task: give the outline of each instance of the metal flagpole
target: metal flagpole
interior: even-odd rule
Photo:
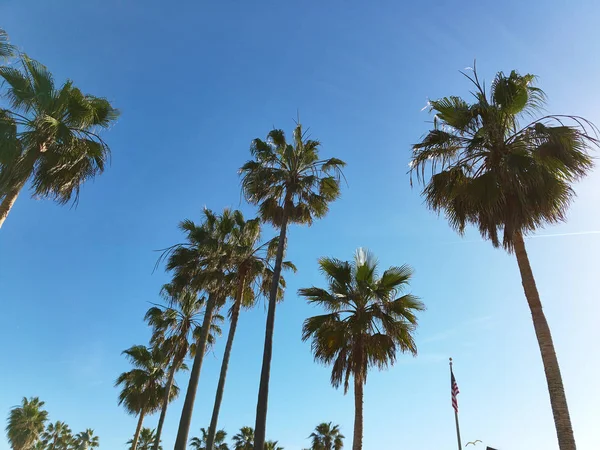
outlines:
[[[454,408],[455,421],[456,429],[457,436],[458,450],[462,450],[461,438],[460,431],[458,416],[458,409]],[[449,358],[449,363],[451,375],[451,390],[453,398],[453,401],[456,397],[456,394],[454,393],[455,383],[456,383],[454,379],[452,368],[453,363],[452,362],[452,358]]]

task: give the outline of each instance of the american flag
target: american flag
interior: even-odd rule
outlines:
[[[456,381],[453,373],[451,370],[451,388],[452,402],[452,406],[454,409],[457,414],[458,412],[458,403],[457,396],[460,392]]]

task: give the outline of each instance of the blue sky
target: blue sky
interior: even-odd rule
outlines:
[[[406,173],[410,147],[427,129],[426,99],[451,94],[468,95],[469,86],[458,72],[476,59],[482,76],[489,80],[497,70],[535,73],[550,99],[549,112],[582,114],[599,124],[597,79],[600,68],[597,22],[600,4],[591,1],[456,2],[334,1],[183,2],[107,0],[67,1],[4,0],[0,4],[0,25],[22,49],[48,66],[58,81],[71,78],[85,91],[111,99],[123,115],[105,136],[113,151],[112,165],[100,178],[84,187],[79,206],[72,209],[21,195],[0,234],[0,361],[0,414],[5,414],[26,395],[45,399],[51,420],[65,420],[75,430],[94,427],[104,449],[122,449],[135,429],[135,419],[118,407],[114,378],[129,367],[119,352],[131,345],[146,343],[149,333],[141,318],[168,278],[161,270],[153,273],[158,250],[181,240],[176,225],[183,218],[199,219],[202,208],[240,207],[249,217],[254,209],[240,202],[238,168],[248,157],[249,142],[277,126],[291,132],[298,109],[303,123],[323,144],[323,155],[346,159],[348,185],[328,216],[310,228],[291,228],[288,254],[300,271],[289,278],[287,296],[277,313],[267,436],[290,450],[305,448],[312,428],[321,421],[339,422],[346,437],[352,436],[353,398],[329,386],[329,369],[313,363],[309,345],[300,341],[301,321],[317,311],[296,296],[297,288],[322,283],[315,260],[324,255],[350,259],[357,246],[370,247],[384,266],[407,263],[416,268],[412,289],[427,305],[417,337],[419,357],[402,357],[391,370],[371,373],[365,391],[365,449],[454,449],[455,441],[447,359],[454,356],[464,441],[479,439],[502,450],[557,449],[556,440],[540,357],[514,258],[492,247],[472,231],[461,239],[423,205],[417,189],[411,189]],[[566,224],[545,229],[527,243],[562,369],[579,449],[599,449],[600,388],[599,384],[597,275],[600,234],[587,232],[600,230],[600,173],[596,172],[576,187],[578,196]],[[262,306],[241,316],[220,423],[232,435],[243,425],[253,425],[264,332],[265,310]],[[224,339],[206,359],[191,427],[194,434],[209,423]],[[164,436],[165,450],[172,446],[184,396],[170,405]],[[145,424],[154,427],[158,416],[152,416]],[[0,450],[9,449],[5,439],[0,439]],[[185,390],[186,374],[177,379]]]

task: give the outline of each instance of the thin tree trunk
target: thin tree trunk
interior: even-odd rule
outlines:
[[[355,374],[354,379],[355,410],[354,433],[353,438],[353,443],[352,450],[362,450],[363,428],[363,388],[364,386],[361,377]]]
[[[240,275],[240,281],[238,285],[235,302],[233,306],[231,317],[231,321],[225,350],[221,367],[219,380],[216,393],[214,406],[207,439],[206,450],[213,450],[217,429],[219,412],[223,396],[229,361],[233,342],[235,335],[245,287],[245,272]]]
[[[216,295],[210,294],[208,300],[202,327],[202,333],[198,341],[194,360],[180,421],[174,450],[186,450],[193,409],[203,360],[206,350],[209,333],[213,315],[217,301]]]
[[[518,233],[514,239],[515,253],[521,275],[524,290],[532,316],[534,327],[540,350],[544,367],[560,450],[575,450],[576,446],[559,365],[554,346],[549,326],[545,317],[532,270],[529,261],[522,235]]]
[[[165,394],[162,407],[161,412],[157,426],[156,433],[156,439],[153,445],[153,450],[158,450],[160,444],[160,440],[168,406],[170,395],[171,390],[174,382],[174,376],[177,369],[180,363],[179,361],[173,361],[173,363],[171,366],[169,376],[167,382]]]
[[[23,187],[25,183],[25,181],[18,183],[11,189],[7,192],[4,198],[0,204],[0,228],[1,228],[14,204],[17,199],[19,194]]]
[[[145,414],[146,413],[142,410],[140,413],[138,422],[131,447],[130,450],[136,450],[142,426]]]
[[[266,435],[266,425],[268,402],[268,395],[272,354],[275,314],[281,269],[285,245],[288,218],[287,209],[288,202],[286,197],[281,226],[272,283],[270,290],[266,327],[263,359],[256,412],[255,433],[254,450],[264,450]]]

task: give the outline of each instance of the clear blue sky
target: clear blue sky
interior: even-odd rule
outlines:
[[[135,419],[118,407],[114,378],[129,367],[119,352],[131,345],[147,343],[149,333],[141,318],[168,278],[161,270],[152,273],[159,249],[181,240],[176,225],[183,218],[200,219],[201,207],[240,207],[238,168],[248,157],[249,142],[276,127],[291,131],[299,109],[302,121],[323,144],[323,155],[346,159],[348,185],[328,216],[310,229],[295,227],[290,230],[289,257],[300,267],[297,275],[288,277],[289,290],[277,316],[267,435],[291,450],[307,447],[310,430],[321,421],[339,422],[346,437],[352,436],[353,398],[329,386],[329,369],[313,363],[309,345],[300,342],[301,321],[316,312],[295,295],[297,288],[324,283],[315,266],[320,255],[350,258],[356,247],[369,247],[385,265],[410,263],[416,270],[412,289],[427,305],[417,337],[419,357],[404,357],[390,370],[371,374],[365,390],[365,449],[455,449],[447,357],[454,356],[464,441],[479,439],[502,450],[557,449],[556,440],[540,357],[514,258],[490,246],[472,232],[462,239],[422,205],[418,189],[411,189],[406,173],[410,147],[427,129],[426,99],[451,94],[469,95],[466,80],[457,72],[477,60],[481,75],[489,80],[497,70],[537,73],[550,99],[550,112],[582,114],[600,124],[598,84],[600,65],[597,21],[600,5],[595,1],[417,2],[381,1],[257,1],[186,2],[107,0],[3,0],[0,5],[0,24],[23,50],[48,66],[59,82],[69,77],[87,92],[108,97],[123,113],[106,137],[114,154],[108,172],[84,188],[76,210],[21,196],[0,233],[0,416],[27,395],[45,399],[52,420],[65,420],[75,430],[94,427],[105,450],[124,448],[134,431]],[[533,238],[527,244],[560,359],[578,445],[581,450],[600,448],[600,400],[598,350],[600,339],[597,275],[600,233]],[[243,425],[253,425],[264,332],[265,310],[261,307],[241,317],[220,422],[231,435]],[[600,172],[596,172],[581,184],[567,224],[542,230],[541,235],[600,231]],[[193,433],[208,425],[224,342],[220,342],[204,366],[193,419]],[[165,450],[172,447],[184,396],[169,407],[164,438]],[[9,449],[5,439],[0,438],[0,450]],[[185,391],[185,374],[177,379]],[[157,415],[145,422],[154,428]],[[254,209],[240,204],[248,216]]]

